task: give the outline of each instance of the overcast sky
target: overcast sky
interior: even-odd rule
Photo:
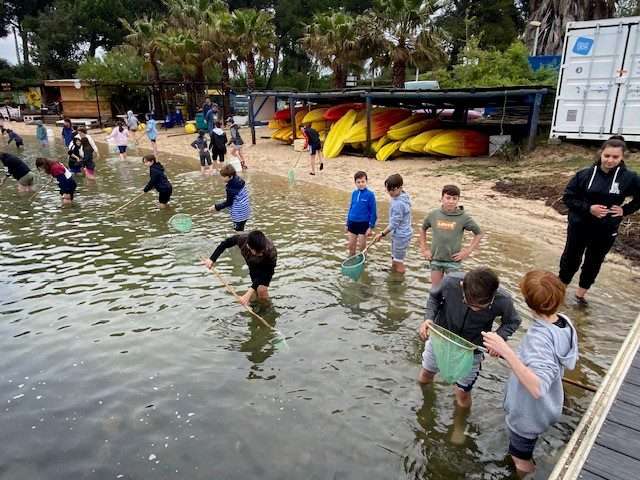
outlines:
[[[0,39],[0,58],[7,60],[11,64],[16,64],[16,57],[15,44],[13,35],[11,35]]]

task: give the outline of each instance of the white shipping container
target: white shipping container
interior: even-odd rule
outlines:
[[[615,134],[622,135],[629,141],[640,141],[640,17],[623,18],[576,22],[570,22],[567,26],[552,123],[550,138],[584,139],[603,140]]]

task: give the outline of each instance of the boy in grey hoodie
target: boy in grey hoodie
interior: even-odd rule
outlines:
[[[389,224],[383,231],[376,235],[375,240],[378,241],[389,233],[392,232],[392,241],[391,245],[392,255],[392,271],[400,273],[404,273],[406,269],[404,264],[404,260],[413,234],[411,211],[411,204],[409,196],[403,190],[403,180],[400,174],[394,174],[385,179],[385,186],[391,199],[391,204],[389,212]]]
[[[522,341],[517,353],[496,333],[482,332],[485,347],[501,356],[508,364],[512,371],[505,390],[504,408],[510,440],[509,450],[519,475],[525,475],[536,470],[532,458],[537,438],[560,419],[564,398],[562,379],[565,368],[574,369],[578,356],[578,341],[576,331],[567,317],[556,312],[564,299],[566,287],[557,276],[549,272],[537,270],[528,272],[521,281],[520,288],[527,304],[535,314],[535,319]]]

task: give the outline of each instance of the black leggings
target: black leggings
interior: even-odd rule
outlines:
[[[613,245],[617,236],[617,231],[600,231],[592,226],[588,225],[569,223],[567,230],[567,237],[565,247],[560,262],[559,277],[563,283],[569,284],[582,263],[582,268],[579,281],[579,287],[589,289],[596,279],[602,264],[607,254]]]

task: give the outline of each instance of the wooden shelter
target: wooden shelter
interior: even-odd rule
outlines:
[[[44,83],[45,87],[50,87],[59,88],[60,92],[60,99],[64,116],[71,118],[112,118],[110,97],[99,91],[96,85],[76,79],[62,79],[60,80],[46,80]]]

